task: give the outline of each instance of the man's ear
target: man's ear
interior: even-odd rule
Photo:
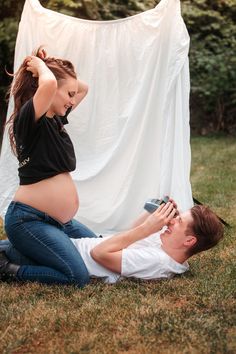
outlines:
[[[186,237],[186,238],[184,242],[184,245],[189,248],[193,247],[196,243],[197,242],[197,238],[193,235],[189,235],[187,236]]]

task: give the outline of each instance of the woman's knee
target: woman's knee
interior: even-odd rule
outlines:
[[[80,287],[78,288],[82,288],[86,286],[90,282],[90,278],[88,272],[87,273],[83,272],[82,274],[80,273],[73,273],[72,275],[68,276],[68,281],[70,285],[74,285]]]
[[[64,273],[67,277],[70,283],[73,284],[80,286],[78,287],[83,287],[89,283],[90,279],[89,273],[79,253],[78,256],[78,257],[75,262],[74,262],[69,265],[67,263],[67,266],[64,265],[63,270]]]

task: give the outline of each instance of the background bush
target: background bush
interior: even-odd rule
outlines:
[[[236,0],[182,0],[182,13],[191,38],[190,57],[191,87],[191,98],[190,102],[191,112],[191,128],[194,133],[206,134],[213,131],[217,132],[221,131],[232,134],[236,132],[236,36]],[[150,0],[139,1],[135,0],[41,0],[41,4],[46,7],[69,15],[87,19],[102,20],[111,20],[130,16],[154,7],[160,1]],[[25,0],[1,0],[0,17],[0,68],[1,72],[0,95],[1,102],[0,111],[1,135],[5,118],[7,104],[5,96],[10,80],[5,72],[5,68],[12,73],[15,42],[20,17]]]

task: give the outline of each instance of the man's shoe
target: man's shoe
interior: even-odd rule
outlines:
[[[6,255],[5,251],[0,251],[0,280],[5,281],[13,280],[17,280],[17,273],[20,267],[21,266],[11,263],[10,262]]]

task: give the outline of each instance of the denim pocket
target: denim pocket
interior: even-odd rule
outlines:
[[[26,211],[18,210],[16,213],[18,221],[25,222],[40,221],[44,221],[45,219],[45,217],[43,213],[39,212],[39,213],[33,211]]]
[[[5,217],[5,230],[8,237],[8,238],[15,247],[22,238],[21,236],[25,236],[26,229],[26,225],[31,225],[30,228],[32,227],[38,229],[39,227],[38,223],[42,223],[43,219],[39,216],[36,214],[23,212],[15,209],[10,212],[8,212]]]
[[[29,206],[26,206],[28,207],[16,205],[10,208],[9,208],[6,214],[5,219],[5,226],[15,225],[21,223],[35,221],[45,221],[45,214]]]

